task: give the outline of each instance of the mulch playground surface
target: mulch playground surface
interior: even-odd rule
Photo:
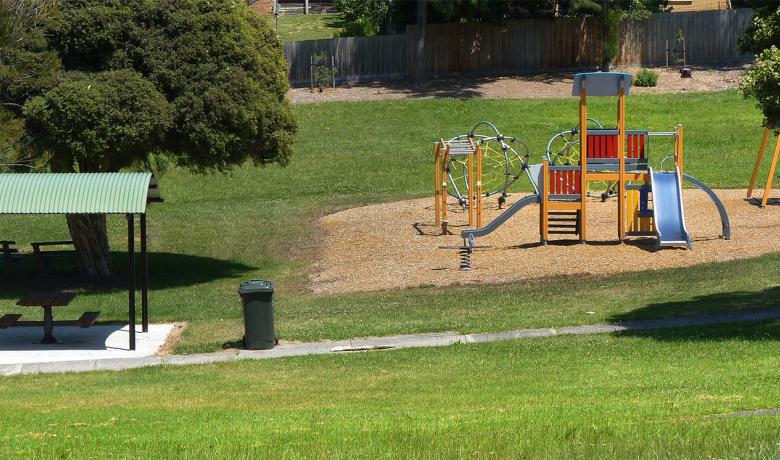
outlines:
[[[716,208],[703,191],[687,188],[683,193],[687,228],[693,239],[693,249],[664,249],[656,251],[654,238],[632,239],[624,244],[617,243],[617,204],[614,198],[604,203],[594,197],[588,208],[588,244],[578,244],[568,235],[551,235],[548,246],[539,246],[539,208],[536,204],[524,208],[493,233],[476,241],[478,248],[472,255],[473,270],[465,272],[459,270],[458,247],[463,244],[458,232],[467,224],[467,216],[452,199],[450,204],[450,235],[440,235],[440,229],[434,227],[433,197],[354,208],[323,217],[319,223],[324,233],[318,259],[311,271],[309,287],[314,293],[322,295],[428,286],[513,282],[565,275],[606,275],[624,272],[653,270],[748,258],[780,250],[780,206],[770,204],[763,210],[745,199],[745,190],[715,190],[727,209],[731,223],[731,240],[723,241],[721,222]],[[495,198],[485,199],[484,222],[488,222],[500,213]],[[525,195],[518,193],[509,198],[508,205]]]

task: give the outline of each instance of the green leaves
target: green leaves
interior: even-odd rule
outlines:
[[[132,70],[119,70],[84,76],[72,76],[52,90],[27,102],[23,112],[27,129],[35,143],[41,150],[50,150],[54,155],[52,168],[59,171],[116,171],[131,164],[148,151],[149,147],[160,142],[171,125],[170,109],[165,97],[148,81]]]
[[[85,80],[71,81],[45,97],[45,111],[38,100],[26,113],[34,117],[28,125],[42,150],[52,150],[66,162],[75,159],[83,170],[114,170],[134,162],[145,162],[152,152],[165,151],[175,156],[178,162],[198,170],[226,169],[249,160],[259,163],[275,162],[286,164],[290,158],[297,125],[286,97],[288,87],[285,62],[280,45],[269,25],[251,12],[242,1],[168,0],[63,0],[59,15],[46,22],[49,45],[57,51],[66,70],[88,74]],[[108,108],[91,106],[83,85],[85,81],[96,85],[104,104],[120,104],[107,113]],[[156,109],[133,118],[122,107],[134,107],[150,103]],[[115,115],[123,129],[91,128],[104,125],[104,117]],[[135,86],[125,94],[108,94],[127,91],[116,80],[123,75]],[[67,133],[70,145],[48,133]],[[141,91],[139,79],[146,81],[149,87]],[[100,153],[100,148],[110,148],[111,152]],[[85,131],[80,134],[72,126],[78,126]],[[152,115],[161,117],[155,120],[144,118]]]
[[[740,83],[740,88],[744,98],[756,97],[758,106],[763,111],[765,127],[780,127],[780,49],[780,7],[777,2],[771,2],[771,4],[757,10],[752,22],[740,41],[740,47],[746,52],[757,53],[755,65],[744,75]]]

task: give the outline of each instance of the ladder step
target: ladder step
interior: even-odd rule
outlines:
[[[575,222],[578,220],[577,217],[551,217],[547,219],[550,222]]]
[[[548,233],[551,234],[555,234],[564,235],[562,234],[571,235],[577,235],[578,233],[577,231],[573,231],[555,230],[549,230]]]
[[[548,214],[552,216],[576,216],[578,213],[578,211],[548,211]]]
[[[561,224],[557,224],[555,225],[548,225],[549,230],[550,229],[576,229],[578,226],[575,224],[567,225]]]

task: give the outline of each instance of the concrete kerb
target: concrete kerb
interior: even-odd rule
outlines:
[[[600,324],[565,327],[556,329],[548,328],[517,330],[513,331],[462,335],[453,332],[417,334],[310,343],[284,344],[269,350],[245,350],[189,355],[154,356],[139,358],[120,358],[96,360],[0,365],[0,376],[39,373],[78,372],[97,370],[119,370],[160,365],[183,365],[204,364],[242,360],[270,359],[297,356],[345,353],[375,349],[388,349],[444,346],[460,343],[480,343],[553,336],[613,333],[632,330],[666,329],[721,324],[733,322],[750,322],[780,318],[780,308],[767,310],[636,321],[614,324]]]

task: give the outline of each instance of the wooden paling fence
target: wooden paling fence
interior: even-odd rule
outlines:
[[[511,21],[504,29],[494,25],[472,23],[427,25],[425,33],[425,50],[423,62],[416,62],[417,27],[409,26],[405,34],[371,37],[355,37],[308,41],[286,42],[284,49],[288,64],[290,83],[296,86],[309,85],[311,76],[310,57],[320,54],[335,57],[337,81],[353,83],[372,80],[403,79],[415,74],[416,65],[424,65],[426,76],[444,76],[465,74],[482,75],[537,72],[594,68],[601,60],[601,29],[595,18],[558,18]],[[736,63],[750,60],[752,56],[740,53],[737,43],[752,19],[752,9],[656,14],[646,21],[635,23],[624,23],[621,27],[620,50],[614,65],[664,66],[667,57],[666,48],[676,48],[679,31],[684,36],[688,64]]]

